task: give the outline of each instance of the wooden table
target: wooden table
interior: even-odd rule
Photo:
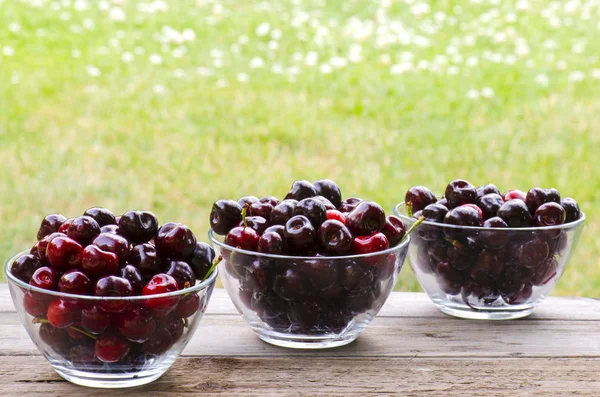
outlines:
[[[298,351],[275,347],[260,341],[239,316],[223,290],[216,290],[198,330],[183,354],[166,374],[156,382],[139,388],[110,391],[77,387],[60,378],[39,354],[25,332],[16,315],[6,285],[0,285],[0,396],[177,396],[181,395],[266,396],[388,396],[392,395],[415,396],[600,396],[600,300],[584,298],[549,298],[527,319],[502,322],[471,321],[452,318],[440,313],[423,293],[394,293],[374,321],[354,343],[337,349],[314,351]]]

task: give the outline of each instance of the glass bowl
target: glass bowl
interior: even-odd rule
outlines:
[[[8,260],[5,265],[5,273],[15,308],[28,334],[38,349],[58,374],[70,382],[89,387],[116,388],[137,386],[153,382],[169,369],[192,337],[198,326],[212,293],[217,277],[216,271],[206,280],[189,288],[169,293],[146,296],[104,297],[68,294],[34,287],[16,278],[10,271],[13,261],[29,251],[24,251]],[[46,318],[47,308],[52,302],[69,307],[68,313],[73,316],[74,325],[63,328],[54,328]],[[96,353],[100,353],[105,361],[100,361]]]
[[[409,238],[392,248],[371,254],[333,257],[310,257],[271,255],[239,249],[226,245],[210,229],[209,237],[217,254],[224,256],[220,265],[220,277],[233,303],[254,332],[264,341],[278,346],[305,349],[315,349],[341,346],[353,342],[378,313],[392,291],[408,251]]]
[[[491,228],[459,226],[423,221],[411,235],[413,239],[408,255],[411,266],[422,288],[438,308],[444,313],[461,318],[500,320],[521,318],[531,314],[536,306],[550,293],[561,276],[582,232],[585,216],[582,212],[580,220],[559,226],[516,228]],[[394,213],[401,218],[407,228],[415,223],[416,219],[408,216],[403,202],[394,207]]]

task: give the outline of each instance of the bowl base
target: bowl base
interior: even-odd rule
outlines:
[[[135,372],[111,373],[113,374],[105,373],[89,372],[77,370],[59,365],[52,365],[53,369],[62,377],[72,383],[82,386],[96,388],[126,388],[140,386],[150,383],[157,379],[165,373],[169,366]]]
[[[534,305],[520,305],[517,307],[507,308],[509,307],[500,307],[485,309],[479,309],[467,306],[468,305],[450,304],[447,301],[442,304],[434,302],[437,307],[441,312],[456,317],[465,319],[482,320],[513,320],[529,316],[534,310]]]
[[[269,331],[271,332],[262,332],[259,330],[255,330],[259,338],[265,342],[280,347],[299,349],[323,349],[339,347],[352,343],[358,337],[358,333],[350,333],[346,335],[315,336],[305,335],[294,335]]]

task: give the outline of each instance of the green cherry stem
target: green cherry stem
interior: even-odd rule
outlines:
[[[400,244],[404,242],[409,234],[421,224],[425,219],[425,217],[424,216],[420,216],[417,220],[408,230],[400,242]]]
[[[218,255],[220,256],[214,260],[212,265],[202,280],[203,281],[205,281],[212,273],[218,264],[223,260],[223,256],[222,255]]]
[[[413,213],[412,212],[412,206],[413,208],[412,202],[407,202],[406,205],[408,217],[412,217]]]
[[[246,222],[247,211],[249,207],[248,203],[245,203],[243,207],[242,208],[242,213],[241,211],[242,219],[244,227],[247,227],[247,220]]]
[[[69,326],[69,328],[73,330],[89,337],[95,340],[98,338],[94,335],[74,326]],[[45,323],[50,324],[49,320],[40,317],[36,317],[31,321],[35,324],[43,324]]]

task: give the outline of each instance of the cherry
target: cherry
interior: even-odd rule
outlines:
[[[126,238],[120,235],[112,233],[102,233],[93,240],[92,244],[96,246],[102,250],[113,253],[117,255],[121,264],[126,262],[130,254],[130,245]]]
[[[581,212],[577,203],[574,199],[568,197],[561,200],[560,204],[565,210],[566,214],[566,218],[565,223],[569,223],[573,222],[577,220],[581,217]]]
[[[149,311],[145,307],[136,306],[138,307],[133,307],[117,316],[116,325],[120,333],[131,342],[143,343],[149,339],[153,334],[156,328],[156,322]]]
[[[285,197],[285,199],[292,199],[300,201],[306,198],[310,198],[315,196],[318,194],[315,186],[311,183],[305,180],[296,180],[293,184],[290,190]]]
[[[104,363],[115,363],[125,358],[129,352],[131,347],[129,342],[125,338],[114,332],[106,332],[99,335],[96,341],[94,351],[97,358]]]
[[[566,211],[561,205],[554,202],[548,202],[539,206],[535,211],[533,219],[534,226],[551,226],[560,225],[564,223],[566,219]]]
[[[407,192],[405,196],[405,204],[409,209],[409,213],[413,213],[419,211],[423,209],[430,204],[436,203],[437,199],[433,193],[427,188],[423,186],[412,186]]]
[[[114,224],[111,224],[109,225],[102,226],[100,230],[102,235],[103,234],[105,233],[108,234],[119,234],[119,229],[118,225]]]
[[[476,205],[474,204],[464,204],[463,206],[472,208],[478,213],[481,220],[482,223],[484,219],[484,214],[482,209]]]
[[[550,252],[548,244],[545,240],[538,238],[534,238],[525,242],[517,241],[513,242],[509,247],[509,250],[514,260],[525,267],[532,268],[536,267],[547,259]]]
[[[50,290],[56,290],[59,278],[58,272],[54,268],[45,266],[37,269],[33,274],[29,282],[30,285],[43,289]]]
[[[158,255],[154,246],[147,243],[134,246],[130,254],[128,262],[139,269],[146,280],[148,280],[158,273],[162,267],[162,261]]]
[[[47,318],[51,325],[57,328],[65,328],[71,325],[75,322],[76,318],[76,314],[74,308],[65,300],[58,298],[51,301],[48,307]]]
[[[341,285],[348,291],[354,292],[370,288],[373,285],[374,277],[373,273],[368,269],[363,268],[355,263],[346,264],[341,271],[340,280]]]
[[[483,214],[483,220],[488,219],[496,216],[497,212],[504,203],[504,201],[500,195],[495,193],[489,193],[479,198],[477,202],[477,206],[482,210]]]
[[[274,232],[278,234],[283,238],[285,237],[285,226],[283,225],[273,225],[271,226],[270,226],[265,230],[263,234],[269,232]]]
[[[169,331],[165,328],[158,328],[155,332],[150,339],[145,342],[142,346],[142,351],[147,354],[160,355],[164,353],[170,349],[174,342],[172,337]]]
[[[456,295],[460,293],[464,282],[464,274],[453,267],[447,262],[439,262],[436,267],[435,271],[437,280],[438,280],[438,285],[443,292],[449,295]]]
[[[259,235],[263,234],[266,229],[269,225],[266,219],[260,216],[249,216],[245,218],[245,220],[246,226],[251,228],[255,230]],[[243,221],[242,220],[238,226],[245,226]]]
[[[335,210],[327,210],[327,219],[332,220],[336,220],[346,225],[347,220],[345,215],[340,212],[341,211]]]
[[[96,283],[94,293],[96,296],[111,297],[124,297],[133,295],[133,288],[127,279],[120,277],[111,275],[99,279]],[[100,302],[99,307],[106,312],[115,313],[121,312],[126,309],[129,301],[116,299],[108,299]]]
[[[202,280],[208,271],[211,267],[213,262],[215,259],[215,253],[211,246],[204,242],[197,242],[197,243],[191,258],[188,260],[188,264],[191,266],[197,279]]]
[[[558,274],[557,271],[558,265],[557,261],[555,257],[551,257],[543,263],[538,266],[532,278],[533,285],[540,286],[547,284],[550,281]]]
[[[93,277],[99,277],[108,274],[114,274],[118,271],[119,261],[117,255],[111,252],[105,251],[94,245],[88,245],[83,251],[81,258],[81,268],[89,275]]]
[[[298,267],[302,276],[314,289],[316,291],[320,293],[326,290],[328,290],[337,283],[339,278],[338,265],[335,260],[317,259],[308,259],[301,262]]]
[[[193,232],[186,226],[179,223],[169,222],[160,227],[156,235],[155,240],[156,249],[163,258],[178,259],[184,260],[192,256],[197,242]]]
[[[83,215],[88,216],[94,219],[101,227],[107,225],[116,225],[116,219],[113,213],[109,209],[101,207],[92,207],[85,211]]]
[[[173,315],[169,315],[163,324],[165,328],[171,334],[173,342],[176,342],[183,335],[184,329],[184,323],[182,319]]]
[[[312,197],[301,200],[298,203],[294,211],[294,216],[300,215],[308,218],[315,229],[318,229],[323,222],[327,219],[326,209],[324,205],[318,200]]]
[[[319,228],[318,236],[321,244],[327,251],[337,255],[342,255],[349,254],[352,247],[353,236],[349,229],[342,223],[336,220],[327,220]]]
[[[277,274],[274,279],[273,290],[278,296],[286,300],[290,300],[302,298],[304,295],[304,288],[303,279],[299,272],[293,269],[288,269],[282,274]]]
[[[277,204],[273,209],[270,215],[270,223],[274,225],[284,225],[293,215],[296,207],[299,201],[292,199],[286,199]]]
[[[156,235],[158,228],[158,221],[156,217],[152,212],[146,211],[128,211],[120,217],[118,224],[119,226],[119,233],[127,239],[130,243],[138,244],[147,242]]]
[[[177,291],[179,289],[177,281],[172,276],[162,273],[161,273],[154,276],[144,287],[142,291],[143,296],[161,294]],[[171,311],[177,304],[180,297],[174,296],[174,297],[155,298],[147,299],[145,302],[146,308],[164,311]]]
[[[66,232],[67,236],[81,244],[85,246],[91,242],[96,236],[100,234],[100,226],[93,217],[85,216],[81,216],[76,218],[75,218],[69,226]]]
[[[196,277],[193,270],[189,264],[185,262],[181,261],[171,261],[168,266],[165,272],[168,275],[173,277],[177,282],[179,289],[184,289],[187,283],[189,288],[189,286],[194,286],[196,283]]]
[[[271,202],[263,202],[259,201],[251,204],[248,208],[248,215],[252,216],[256,216],[264,218],[265,220],[270,219],[271,214],[273,210],[274,206],[269,203]]]
[[[258,233],[251,227],[237,226],[230,230],[225,238],[224,243],[227,245],[234,247],[252,251],[256,250],[257,245],[260,237]]]
[[[82,366],[80,367],[86,368],[96,363],[96,359],[93,345],[76,345],[71,348],[69,352],[69,357],[72,363],[77,367]],[[78,332],[79,335],[83,335],[84,338],[86,336]]]
[[[272,231],[263,233],[259,240],[257,247],[257,251],[262,253],[279,255],[284,253],[285,249],[285,245],[282,237],[279,233]]]
[[[482,230],[479,235],[481,242],[488,247],[494,249],[498,249],[506,245],[511,236],[511,233],[507,231],[491,230]],[[508,226],[506,222],[502,218],[498,217],[493,217],[488,219],[484,222],[483,227],[487,229],[492,228],[496,229],[499,228],[507,228]]]
[[[498,291],[504,296],[510,296],[521,290],[523,285],[522,281],[523,279],[523,275],[522,266],[505,266],[502,272],[498,277],[496,284]]]
[[[533,292],[532,285],[528,283],[529,284],[525,284],[521,290],[515,294],[504,298],[507,303],[513,305],[522,304],[526,303],[529,298],[531,297]]]
[[[63,237],[59,236],[49,241],[46,250],[46,259],[49,264],[60,270],[66,270],[79,267],[81,264],[83,247],[78,242],[68,237]]]
[[[47,299],[42,299],[40,296],[36,295],[30,291],[29,291],[24,294],[23,299],[23,304],[25,311],[29,314],[34,317],[41,317],[46,316],[49,303]]]
[[[382,232],[386,237],[390,246],[396,246],[402,239],[406,233],[406,229],[402,221],[398,217],[391,215],[386,218],[386,222],[383,228]],[[436,205],[435,203],[431,205]]]
[[[352,211],[359,203],[363,201],[361,198],[354,197],[350,197],[350,198],[345,199],[338,208],[339,211],[343,213],[348,213]]]
[[[328,210],[336,210],[337,208],[326,198],[322,196],[315,196],[314,199],[322,203],[328,212]]]
[[[249,206],[254,203],[260,202],[259,201],[259,200],[256,196],[252,196],[250,195],[248,196],[244,196],[240,198],[237,202],[238,203],[240,207],[240,212],[241,210],[241,208],[246,204]]]
[[[362,236],[381,231],[385,225],[386,221],[384,210],[377,203],[370,201],[361,201],[347,217],[347,223],[348,227],[353,234]]]
[[[460,179],[456,179],[449,183],[445,191],[445,197],[448,201],[448,208],[454,208],[460,206],[464,204],[474,204],[477,200],[477,193],[476,188],[467,181]]]
[[[314,227],[308,218],[302,215],[296,215],[289,220],[286,224],[284,232],[285,236],[285,240],[290,248],[297,252],[310,246],[315,242],[316,232]]]
[[[78,270],[70,270],[65,273],[61,277],[58,282],[58,288],[60,292],[71,294],[75,294],[82,295],[89,294],[91,290],[92,284],[90,280],[87,275],[82,272]]]
[[[93,306],[91,307],[82,309],[81,314],[81,325],[83,329],[90,333],[95,334],[100,334],[110,325],[111,321],[111,315],[108,313],[102,310],[97,306]]]
[[[70,226],[73,222],[76,219],[74,218],[69,218],[59,227],[58,232],[66,235],[66,234]]]
[[[121,277],[128,280],[133,288],[134,295],[140,295],[144,284],[144,278],[140,270],[134,266],[130,264],[126,264],[120,268],[118,274]]]
[[[493,281],[496,277],[500,275],[503,269],[503,262],[502,258],[493,252],[484,249],[478,255],[474,265],[470,271],[471,278],[477,282],[483,284]]]
[[[73,325],[66,328],[67,333],[70,337],[71,341],[74,343],[84,343],[88,342],[88,338],[90,337],[84,334],[85,333],[80,332],[81,328],[81,324],[77,323],[74,323]]]
[[[193,315],[199,310],[201,301],[199,295],[195,293],[191,293],[191,294],[184,296],[180,301],[174,313],[176,317],[177,316],[181,318],[187,318]]]
[[[39,229],[37,233],[37,240],[39,241],[46,236],[59,231],[60,226],[67,220],[64,216],[59,214],[48,214],[42,221]]]
[[[333,181],[329,179],[323,179],[315,182],[314,186],[316,190],[316,195],[321,196],[327,199],[335,208],[339,208],[342,202],[342,195],[340,190],[337,184]]]
[[[509,227],[526,227],[531,226],[532,221],[532,217],[524,201],[517,199],[512,199],[512,200],[505,202],[498,211],[497,215],[505,221]]]
[[[225,235],[242,220],[242,207],[236,202],[232,200],[218,200],[213,204],[210,215],[210,224],[215,233],[221,235]]]
[[[389,248],[389,243],[386,236],[382,232],[378,232],[372,234],[368,236],[359,236],[355,237],[353,241],[351,250],[352,254],[366,254],[380,251],[385,250]]]
[[[273,207],[274,207],[279,204],[280,200],[273,196],[263,196],[259,201],[259,202],[269,204]]]
[[[448,208],[438,203],[428,204],[421,212],[421,215],[425,217],[425,220],[433,222],[437,222],[442,223],[445,217],[448,212]]]
[[[45,322],[40,325],[39,332],[40,339],[49,346],[60,349],[65,343],[68,339],[68,333],[63,329],[54,327],[50,324]]]
[[[479,212],[470,206],[462,205],[451,209],[446,215],[444,219],[444,223],[453,225],[466,226],[481,226],[482,220]]]
[[[28,254],[19,257],[12,263],[10,269],[10,273],[18,279],[26,283],[28,283],[32,276],[34,272],[42,266],[42,264],[38,257]]]
[[[484,196],[490,194],[496,194],[500,196],[501,195],[499,189],[493,184],[486,184],[485,186],[481,186],[476,189],[477,195],[478,200],[482,198]]]
[[[290,321],[294,326],[305,332],[306,332],[319,323],[320,317],[320,306],[317,302],[305,300],[305,301],[292,304],[290,310],[287,314]]]
[[[505,202],[516,199],[520,200],[524,202],[526,198],[526,194],[523,192],[517,189],[511,189],[513,190],[509,190],[502,194],[502,197]]]
[[[527,196],[526,194],[525,202],[529,210],[532,215],[534,214],[538,207],[545,203],[550,202],[554,202],[560,205],[560,196],[559,192],[555,189],[543,189],[535,187],[528,191]]]

